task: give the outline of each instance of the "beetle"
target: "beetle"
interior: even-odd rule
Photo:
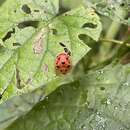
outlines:
[[[55,68],[56,72],[60,73],[64,75],[68,73],[68,71],[69,73],[72,67],[71,53],[64,44],[60,42],[59,44],[64,48],[64,52],[59,53],[56,57],[55,62]]]

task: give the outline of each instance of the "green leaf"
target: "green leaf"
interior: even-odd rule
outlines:
[[[46,99],[40,103],[30,111],[27,115],[23,116],[16,121],[10,126],[5,130],[28,130],[26,129],[35,130],[65,130],[87,130],[85,129],[92,130],[126,130],[130,129],[130,117],[129,119],[130,107],[130,65],[121,66],[123,65],[109,65],[104,68],[97,71],[92,71],[87,74],[79,80],[76,81],[70,84],[61,86]]]
[[[58,13],[59,7],[59,1],[57,0],[31,0],[33,1],[27,0],[19,0],[21,1],[13,0],[6,0],[1,4],[0,9],[0,15],[1,13],[0,22],[0,36],[2,39],[7,32],[7,31],[11,31],[12,28],[16,26],[20,23],[24,21],[29,21],[31,20],[36,21],[47,21],[52,18]],[[29,7],[30,13],[26,13],[26,11]],[[27,6],[26,8],[23,6]]]
[[[0,129],[4,129],[10,125],[10,124],[23,115],[27,114],[37,103],[46,98],[46,99],[48,98],[47,96],[58,88],[60,85],[68,83],[73,81],[73,78],[69,77],[64,77],[66,78],[60,77],[59,77],[49,82],[45,85],[40,87],[29,93],[18,95],[20,96],[15,96],[12,98],[11,98],[5,102],[1,104],[0,105]]]
[[[9,6],[4,16],[3,13],[0,19],[0,23],[3,23],[3,19],[5,20],[2,26],[0,36],[3,41],[2,45],[4,46],[0,48],[0,59],[5,59],[1,63],[1,75],[0,81],[1,85],[0,87],[4,93],[3,97],[1,101],[11,96],[17,95],[17,94],[26,92],[31,91],[40,86],[56,78],[56,76],[54,64],[56,56],[65,50],[59,44],[59,42],[63,42],[66,46],[72,53],[72,62],[73,68],[77,63],[90,49],[79,37],[80,33],[88,36],[95,40],[98,40],[102,28],[99,17],[94,13],[92,9],[86,9],[82,6],[78,8],[68,12],[62,15],[56,16],[58,13],[58,0],[51,1],[47,0],[42,1],[42,0],[35,1],[30,2],[30,0],[26,1],[17,1],[12,2],[11,0],[7,0],[7,1],[3,3],[0,9],[0,12],[4,12],[3,10]],[[35,12],[35,10],[41,10],[45,12],[44,17],[40,16],[39,12]],[[7,19],[14,20],[12,23],[17,23],[15,24],[11,24]],[[30,13],[24,13],[29,10],[33,11]],[[5,93],[4,88],[7,88]],[[23,11],[23,9],[24,8],[27,10]],[[46,5],[44,9],[45,2],[47,6]],[[39,19],[42,17],[44,19]],[[29,21],[29,23],[25,23]],[[2,69],[4,67],[6,69]]]

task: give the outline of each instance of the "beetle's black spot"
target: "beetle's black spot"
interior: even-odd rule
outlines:
[[[82,28],[87,28],[85,27],[90,28],[96,28],[98,26],[96,24],[90,23],[87,23],[83,24]]]
[[[27,4],[24,4],[21,9],[23,9],[21,10],[27,14],[30,14],[31,12],[31,10]]]
[[[67,68],[70,68],[70,65],[68,65]]]
[[[60,68],[60,66],[55,66],[58,68]]]
[[[68,57],[66,57],[66,60],[68,60]]]
[[[65,69],[65,73],[66,72],[69,70]]]
[[[58,64],[58,61],[56,61],[56,64]]]
[[[20,29],[21,29],[31,26],[35,28],[37,28],[39,23],[39,21],[34,21],[28,20],[30,21],[25,21],[21,22],[16,26]]]
[[[15,28],[12,28],[12,30],[8,32],[7,33],[2,39],[3,42],[10,38],[12,34],[16,33],[15,32]]]
[[[63,62],[62,60],[62,64],[65,64],[64,60]]]
[[[60,57],[58,57],[58,60],[60,60]]]

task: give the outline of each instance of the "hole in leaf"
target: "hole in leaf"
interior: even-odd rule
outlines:
[[[35,9],[34,12],[39,12],[39,10]]]
[[[63,47],[67,47],[61,42],[58,43]]]
[[[3,42],[10,38],[12,33],[13,35],[15,32],[15,28],[13,28],[12,31],[7,32],[7,33],[2,39]]]
[[[12,46],[21,46],[21,44],[17,42],[12,44],[14,45]]]
[[[98,26],[96,24],[90,23],[86,23],[84,24],[83,24],[82,28],[96,28]]]
[[[23,29],[23,28],[31,26],[35,28],[37,28],[39,23],[39,21],[24,21],[22,22],[17,25],[19,29]]]
[[[92,38],[85,34],[79,34],[78,37],[79,39],[90,47],[94,47],[94,45],[97,49],[97,46],[95,46],[94,41]],[[96,43],[96,45],[97,45],[97,44]]]
[[[24,4],[21,9],[23,9],[21,10],[27,14],[30,14],[31,12],[31,10],[27,4]]]
[[[121,7],[125,6],[125,3],[121,3],[120,6],[123,6]]]
[[[79,33],[78,38],[84,42],[86,41],[84,39],[88,36],[85,34],[80,34]]]
[[[44,1],[47,2],[47,0]]]
[[[105,88],[104,87],[100,87],[100,90],[105,90]]]
[[[52,29],[52,33],[55,35],[57,35],[57,30],[56,29]]]
[[[0,99],[2,99],[2,94],[0,94]]]

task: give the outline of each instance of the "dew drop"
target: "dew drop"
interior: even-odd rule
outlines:
[[[106,102],[108,105],[111,104],[111,100],[109,99],[108,98]]]
[[[97,75],[96,79],[98,80],[102,80],[104,78],[102,74],[105,72],[103,70],[99,70],[97,73]]]
[[[130,83],[126,82],[122,84],[124,85],[122,86],[126,86],[126,88],[129,84]]]
[[[97,72],[100,74],[103,74],[104,72],[105,71],[101,70]]]
[[[104,12],[104,14],[105,16],[109,16],[108,12]]]
[[[45,97],[46,100],[48,100],[48,97]]]
[[[86,129],[86,125],[84,123],[81,127],[82,129]]]
[[[113,108],[116,110],[119,108],[116,106]]]
[[[113,4],[110,5],[111,9],[114,9],[115,8]]]
[[[88,102],[85,102],[84,105],[88,105]]]
[[[80,114],[83,112],[80,110],[77,112]]]
[[[98,112],[95,114],[99,115],[102,113]]]

